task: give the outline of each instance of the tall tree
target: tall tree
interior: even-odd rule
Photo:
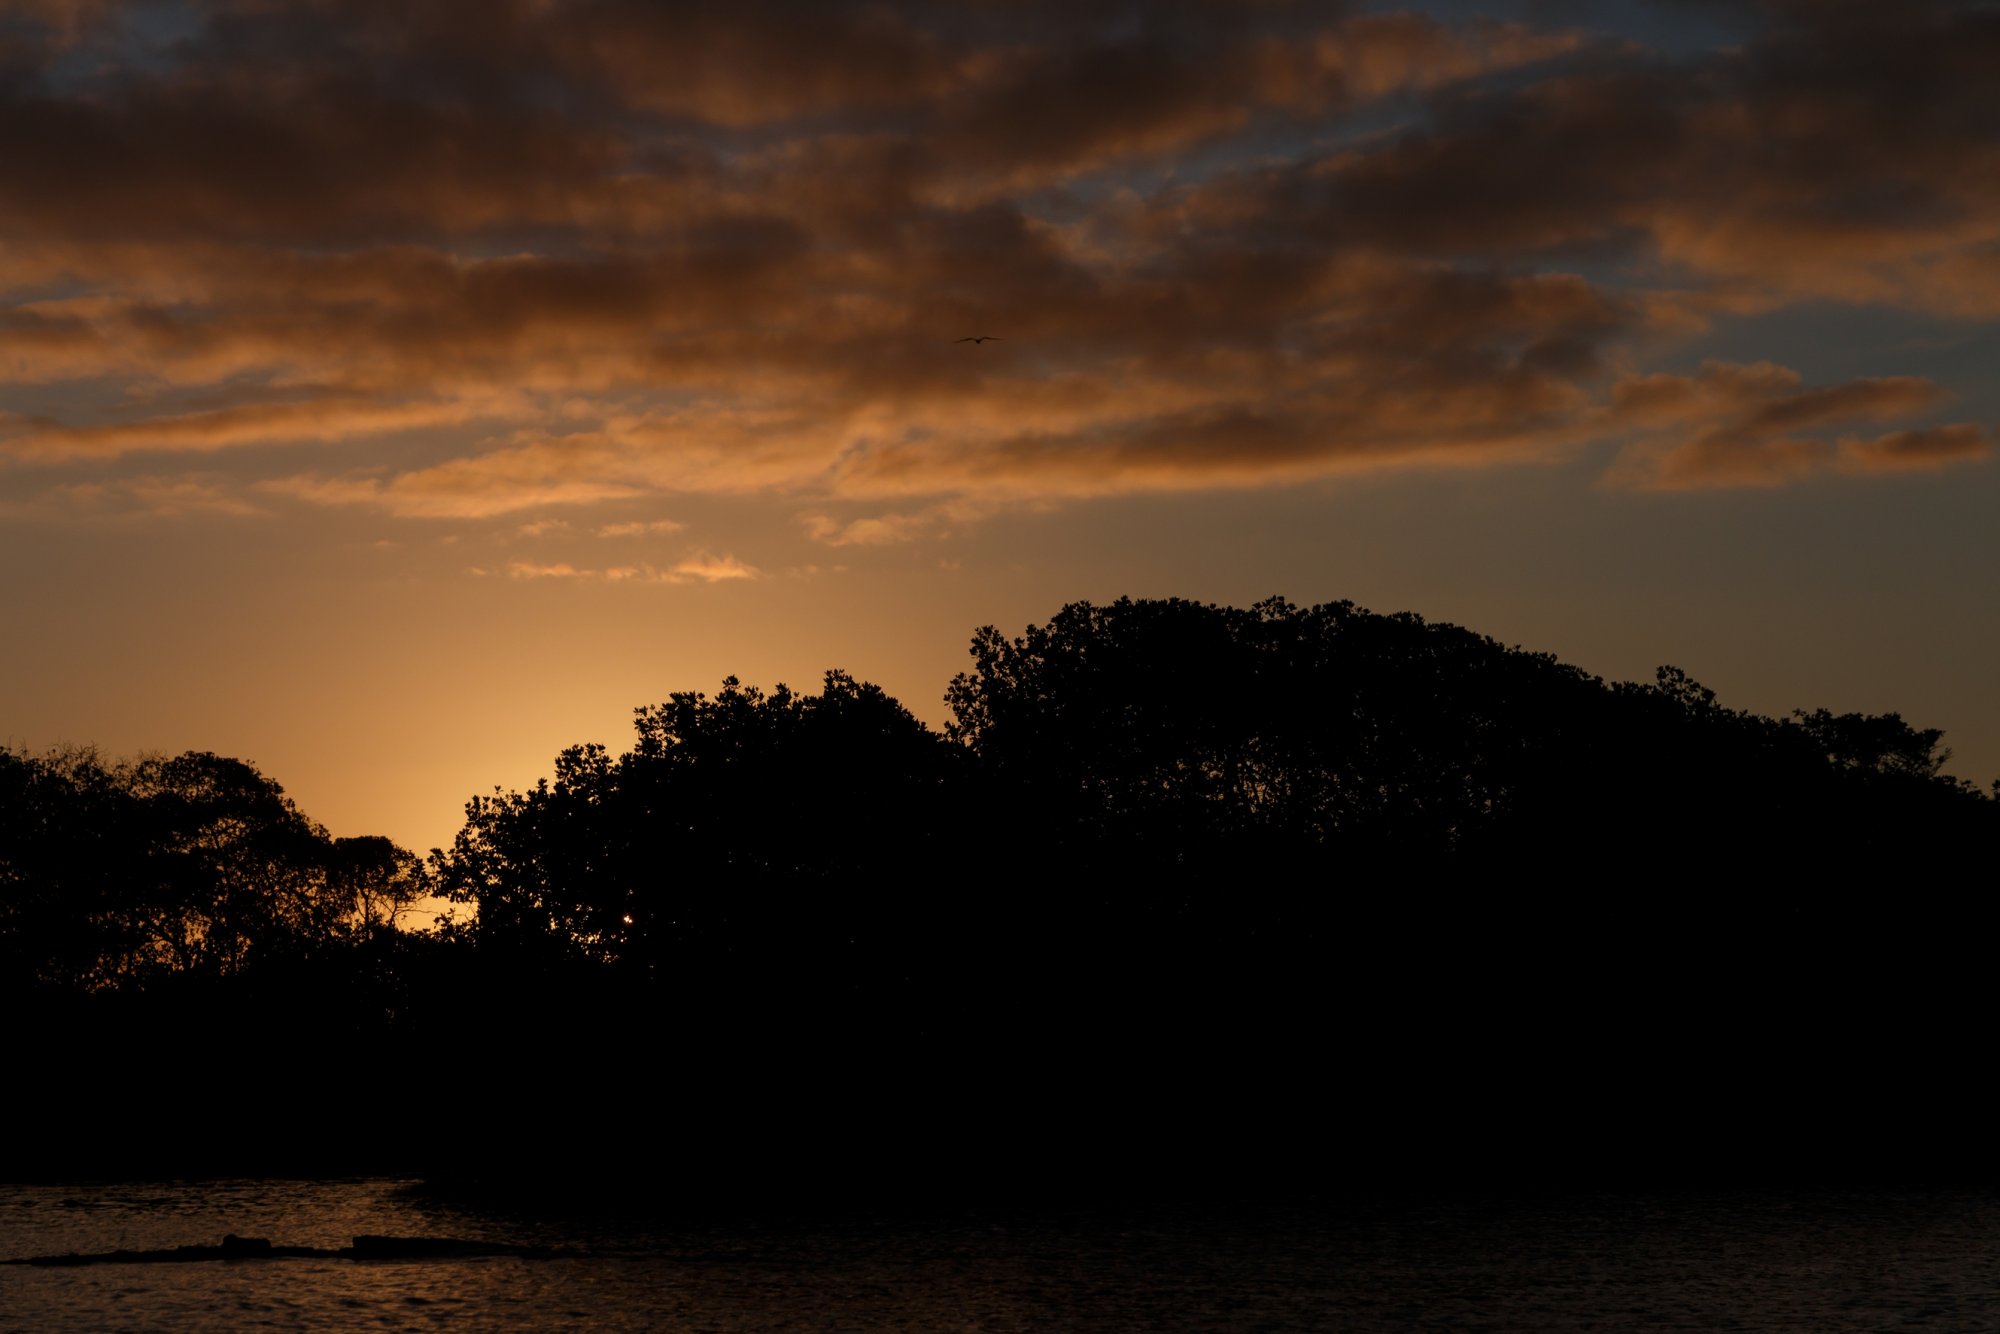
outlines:
[[[549,946],[647,978],[678,970],[828,968],[879,945],[924,885],[940,878],[936,855],[953,750],[878,688],[834,670],[818,695],[800,695],[781,685],[768,693],[730,677],[714,697],[688,691],[636,712],[634,749],[615,758],[598,745],[571,747],[558,757],[554,777],[529,790],[475,798],[453,847],[436,859],[437,882],[452,901],[477,906],[473,936],[490,948],[515,951]]]
[[[420,862],[383,838],[334,839],[297,809],[281,787],[248,763],[200,751],[108,764],[90,750],[70,749],[40,756],[0,751],[0,947],[13,962],[12,977],[62,989],[100,990],[174,976],[226,977],[266,959],[296,958],[342,946],[379,929],[428,891]]]

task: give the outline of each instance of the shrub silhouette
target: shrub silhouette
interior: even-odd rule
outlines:
[[[1457,627],[1354,607],[1126,600],[1074,604],[1015,638],[982,628],[937,733],[876,686],[830,671],[815,695],[725,683],[637,711],[631,749],[571,746],[533,789],[475,797],[453,845],[423,864],[383,838],[331,839],[251,765],[200,752],[109,764],[90,752],[0,753],[0,989],[36,1022],[21,1068],[66,1071],[75,1051],[97,1052],[103,1073],[24,1136],[89,1145],[134,1078],[171,1091],[180,1133],[198,1138],[238,1100],[286,1088],[326,1143],[368,1120],[383,1088],[450,1129],[460,1167],[506,1174],[530,1160],[566,1172],[575,1146],[617,1142],[620,1172],[684,1173],[690,1144],[822,1156],[981,1149],[1079,1166],[1094,1155],[1274,1154],[1291,1168],[1363,1149],[1440,1161],[1579,1152],[1578,1107],[1608,1136],[1685,1121],[1719,1099],[1764,1126],[1744,1145],[1818,1144],[1901,1116],[1896,1070],[1925,1070],[1924,1116],[1944,1122],[1981,1015],[1991,909],[1951,877],[1991,860],[2000,801],[1942,773],[1942,734],[1888,715],[1740,712],[1673,667],[1648,684],[1613,683]],[[438,934],[394,931],[395,913],[434,888],[463,908]]]

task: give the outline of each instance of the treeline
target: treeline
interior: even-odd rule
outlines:
[[[1952,1123],[1956,1044],[1984,1024],[1991,865],[2000,801],[1944,774],[1941,734],[1890,715],[1742,713],[1672,668],[1650,685],[1614,684],[1459,628],[1354,608],[1122,600],[1072,606],[1018,638],[980,630],[940,734],[876,687],[832,671],[815,695],[726,684],[639,710],[631,749],[573,746],[534,789],[474,798],[455,843],[424,862],[378,839],[329,839],[250,766],[204,754],[110,765],[89,754],[0,755],[0,958],[16,1014],[36,1015],[46,1080],[82,1051],[119,1049],[198,1111],[174,1123],[184,1138],[259,1089],[286,1089],[300,1123],[355,1150],[410,1143],[369,1110],[383,1100],[435,1108],[423,1123],[454,1147],[422,1165],[487,1176],[555,1162],[686,1176],[757,1144],[764,1163],[908,1162],[916,1144],[952,1163],[1136,1163],[1181,1144],[1181,1174],[1252,1158],[1307,1173],[1514,1160],[1576,1120],[1629,1129],[1723,1098],[1768,1154],[1797,1149],[1891,1105],[1889,1078],[1918,1079],[1935,1128]],[[434,892],[462,906],[433,934],[393,930],[396,912]],[[216,1056],[190,1081],[161,1046]],[[94,1107],[111,1095],[98,1076],[70,1084]]]
[[[1275,600],[1244,611],[1173,600],[1075,606],[1012,641],[989,627],[973,639],[974,669],[951,682],[948,730],[934,734],[878,689],[833,671],[818,696],[745,689],[732,679],[714,699],[689,692],[640,713],[629,753],[582,745],[559,755],[553,779],[530,791],[474,800],[455,846],[432,862],[441,892],[478,909],[476,936],[493,944],[550,941],[609,966],[654,973],[669,959],[738,949],[794,931],[842,933],[882,905],[891,924],[980,895],[1061,900],[1063,919],[1104,909],[1120,931],[1148,911],[1201,912],[1245,928],[1398,897],[1397,882],[1447,885],[1504,874],[1550,889],[1604,892],[1674,880],[1687,892],[1751,873],[1895,873],[1921,861],[1971,853],[1995,832],[1995,801],[1943,773],[1942,733],[1887,716],[1801,712],[1780,720],[1723,708],[1712,693],[1670,667],[1651,685],[1608,684],[1554,659],[1410,615],[1376,616],[1346,603],[1303,609]]]
[[[426,1025],[412,994],[434,976],[443,942],[395,929],[396,917],[425,896],[432,881],[420,859],[383,837],[332,838],[251,764],[202,752],[112,762],[85,748],[34,754],[0,751],[0,1015],[5,1015],[8,1139],[0,1152],[0,1176],[92,1176],[415,1164],[382,1148],[383,1107],[403,1070],[416,1067]]]
[[[38,756],[0,750],[0,973],[12,986],[59,992],[141,989],[175,976],[235,976],[254,963],[314,956],[359,945],[390,927],[398,914],[424,895],[429,882],[418,858],[381,837],[334,838],[298,810],[278,785],[245,762],[200,752],[111,763],[88,749],[66,748]]]

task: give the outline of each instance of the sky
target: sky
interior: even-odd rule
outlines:
[[[1674,663],[1740,709],[1889,712],[1946,732],[1951,771],[1985,785],[2000,774],[2000,469],[1992,462],[2000,399],[2000,10],[1987,3],[1431,3],[643,3],[638,0],[0,0],[0,745],[224,753],[253,761],[336,835],[383,833],[420,852],[449,842],[472,794],[531,784],[569,743],[629,744],[632,709],[735,676],[811,690],[830,667],[879,683],[933,725],[976,627],[1021,631],[1078,599],[1339,600],[1456,623],[1622,681]]]

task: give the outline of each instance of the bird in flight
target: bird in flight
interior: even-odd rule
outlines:
[[[999,336],[987,335],[981,336],[968,336],[954,339],[954,343],[972,342],[977,345],[989,340],[998,341],[1006,341]]]

